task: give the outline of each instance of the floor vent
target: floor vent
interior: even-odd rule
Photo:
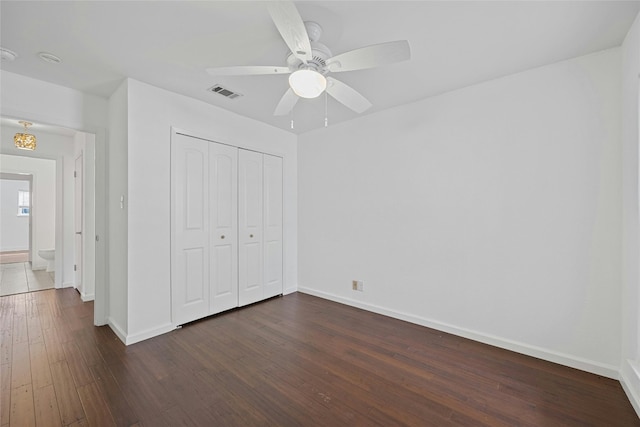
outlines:
[[[235,92],[234,92],[219,85],[215,85],[207,90],[221,95],[230,99],[234,99],[243,96],[242,94]]]

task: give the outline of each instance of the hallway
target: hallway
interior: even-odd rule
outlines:
[[[19,262],[17,263],[0,264],[0,296],[4,296],[9,295],[28,292],[54,288],[54,283],[53,272],[49,273],[44,270],[40,270],[32,271],[30,263],[26,262]]]

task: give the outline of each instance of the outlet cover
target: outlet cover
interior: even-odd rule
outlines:
[[[352,282],[352,290],[358,290],[358,281],[354,280]]]
[[[358,291],[362,291],[364,290],[364,286],[362,281],[357,281],[357,289]]]

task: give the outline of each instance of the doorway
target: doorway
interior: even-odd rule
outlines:
[[[55,180],[55,162],[38,160],[29,164],[17,165],[3,156],[3,169],[11,168],[13,173],[0,172],[0,296],[54,288],[54,271],[45,267],[54,264],[46,262],[33,263],[35,251],[41,252],[38,248],[50,241],[52,249],[55,238],[55,223],[49,219],[55,214],[55,192],[48,194],[51,188],[46,188],[46,179]],[[36,193],[34,190],[34,176],[38,176],[41,183]],[[33,200],[36,196],[38,209],[33,209]]]
[[[20,127],[16,124],[13,128],[13,119],[2,118],[2,135],[0,150],[0,172],[23,172],[31,169],[20,166],[29,163],[45,162],[53,165],[52,176],[45,178],[34,173],[33,181],[32,232],[30,258],[32,271],[48,270],[52,274],[55,288],[74,287],[78,289],[84,302],[95,299],[95,229],[95,135],[75,130],[45,125],[34,126],[32,130],[38,139],[36,151],[19,150],[12,145],[13,135]],[[39,194],[52,195],[54,199],[50,211],[42,208],[42,201],[37,199]],[[76,209],[81,213],[78,223],[82,226],[79,243],[76,237]],[[51,260],[45,260],[39,251],[45,249],[54,254]],[[77,191],[83,192],[79,198],[81,206],[76,208],[75,195]],[[81,168],[81,175],[77,181],[74,177],[77,163]],[[45,191],[37,191],[45,182],[51,186]],[[47,227],[42,225],[42,221],[48,221]],[[43,230],[50,234],[42,237]],[[81,265],[76,261],[82,260]]]

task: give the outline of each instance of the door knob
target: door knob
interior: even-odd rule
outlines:
[[[222,234],[220,238],[223,239],[226,237],[223,235]]]
[[[251,235],[248,237],[253,238],[253,234],[249,234]]]

